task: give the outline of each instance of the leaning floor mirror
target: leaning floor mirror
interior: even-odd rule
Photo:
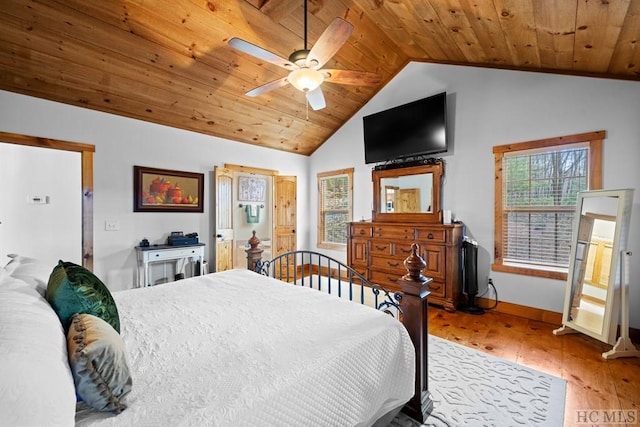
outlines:
[[[628,338],[628,262],[630,254],[627,250],[627,242],[634,189],[621,190],[602,190],[579,192],[577,199],[573,227],[571,251],[563,315],[563,326],[553,332],[557,335],[579,332],[615,346],[610,352],[603,353],[603,357],[610,358],[640,355],[635,349]],[[616,344],[619,316],[622,320],[620,331],[621,335]]]

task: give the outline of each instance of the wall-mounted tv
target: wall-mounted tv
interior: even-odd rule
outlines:
[[[422,156],[446,152],[447,148],[446,121],[446,92],[432,96],[363,117],[365,162],[366,164],[399,160],[404,158]]]

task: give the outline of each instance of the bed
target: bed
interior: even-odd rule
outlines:
[[[195,277],[167,284],[110,293],[119,319],[119,335],[108,325],[130,376],[129,385],[117,411],[97,410],[77,401],[77,368],[70,362],[77,349],[72,350],[71,330],[76,327],[77,313],[67,326],[44,296],[51,269],[27,257],[15,257],[0,274],[0,425],[152,426],[231,425],[288,425],[357,426],[384,425],[401,409],[417,399],[418,405],[425,405],[426,368],[415,356],[427,349],[410,336],[415,332],[384,312],[303,286],[296,286],[243,268]]]

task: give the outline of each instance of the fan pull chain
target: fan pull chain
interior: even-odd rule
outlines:
[[[306,121],[309,121],[309,104],[308,97],[309,96],[305,95],[306,105]]]

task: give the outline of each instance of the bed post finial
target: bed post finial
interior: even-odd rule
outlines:
[[[428,350],[427,346],[428,340],[428,325],[427,308],[428,284],[433,280],[422,275],[422,271],[426,266],[426,262],[419,256],[419,244],[413,243],[411,249],[411,254],[405,259],[404,264],[408,273],[398,280],[404,294],[400,302],[403,315],[402,321],[410,336],[415,348],[416,362],[415,394],[404,407],[402,411],[419,422],[424,423],[434,407],[428,387]]]
[[[262,257],[263,249],[257,248],[260,243],[260,239],[256,236],[256,232],[254,229],[252,232],[252,237],[248,241],[250,248],[245,250],[247,254],[247,268],[250,270],[255,271],[256,265],[261,261]]]
[[[414,280],[421,281],[426,278],[422,274],[422,270],[426,267],[426,263],[423,258],[418,255],[419,247],[418,243],[413,243],[411,247],[411,254],[404,260],[404,265],[409,274],[403,276],[403,279],[408,280]]]
[[[251,249],[256,249],[259,243],[260,243],[260,239],[256,236],[256,232],[254,229],[252,232],[252,237],[248,240],[249,246],[250,244]]]

